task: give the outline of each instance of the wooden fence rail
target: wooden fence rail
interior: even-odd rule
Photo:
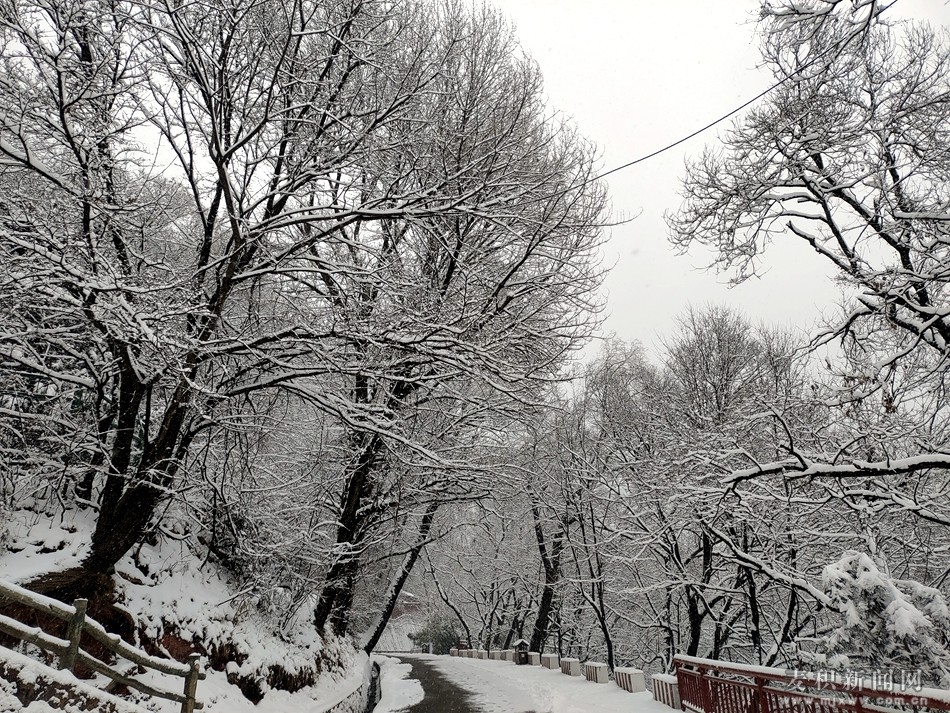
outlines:
[[[116,635],[108,633],[99,623],[86,617],[87,600],[79,599],[71,606],[0,580],[0,600],[12,601],[66,622],[66,639],[55,637],[36,627],[31,627],[4,615],[0,615],[0,633],[34,645],[57,656],[60,669],[73,671],[77,663],[118,683],[151,696],[181,703],[181,713],[191,713],[204,707],[196,698],[197,683],[206,676],[200,670],[198,654],[191,655],[186,664],[153,656],[130,645]],[[81,643],[83,633],[113,653],[137,665],[168,675],[185,679],[182,694],[154,688],[122,673],[82,650]]]
[[[950,711],[950,692],[933,689],[895,690],[891,687],[876,687],[861,679],[848,680],[838,677],[802,672],[791,672],[781,669],[758,667],[677,655],[673,660],[683,710],[700,713],[870,713],[897,709]]]

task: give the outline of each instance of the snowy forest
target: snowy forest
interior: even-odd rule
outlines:
[[[84,596],[97,619],[133,643],[175,659],[197,651],[250,701],[306,687],[379,648],[397,619],[414,642],[504,650],[523,637],[531,648],[662,672],[677,653],[765,666],[847,669],[897,666],[921,671],[926,684],[950,688],[950,430],[947,374],[950,349],[950,37],[946,28],[890,19],[880,0],[767,1],[756,29],[773,90],[734,118],[683,171],[681,208],[668,214],[670,249],[711,248],[716,268],[737,282],[757,275],[771,242],[801,241],[823,258],[842,292],[823,325],[808,332],[762,323],[722,305],[686,305],[657,350],[602,333],[604,244],[613,223],[597,147],[546,99],[541,73],[501,10],[456,0],[1,0],[0,28],[0,578],[67,603]]]

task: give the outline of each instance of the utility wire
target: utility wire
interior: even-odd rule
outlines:
[[[650,159],[671,149],[699,135],[749,106],[789,80],[793,75],[788,76],[759,93],[759,94],[700,128],[685,136],[648,154],[611,169],[592,178],[588,182],[599,180],[620,171]]]
[[[827,55],[834,51],[839,51],[861,33],[855,32],[838,41],[816,56],[812,60],[767,88],[752,98],[689,134],[652,152],[590,178],[581,185],[591,183],[655,157],[691,139],[713,127],[749,106],[811,67]],[[894,0],[869,16],[866,26],[870,26],[871,21],[878,17],[886,10],[893,6],[899,0]]]

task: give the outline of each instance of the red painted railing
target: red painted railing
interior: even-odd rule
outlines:
[[[781,669],[750,666],[678,655],[673,660],[683,710],[696,713],[872,713],[884,710],[919,711],[926,710],[950,711],[950,692],[935,689],[886,686],[875,686],[862,679],[801,672],[792,672]]]

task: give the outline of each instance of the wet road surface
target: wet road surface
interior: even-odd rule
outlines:
[[[417,680],[422,684],[424,692],[423,700],[407,709],[407,713],[482,713],[482,709],[474,705],[471,701],[471,694],[450,681],[429,662],[413,657],[398,657],[402,663],[409,663],[412,667],[410,678]]]

